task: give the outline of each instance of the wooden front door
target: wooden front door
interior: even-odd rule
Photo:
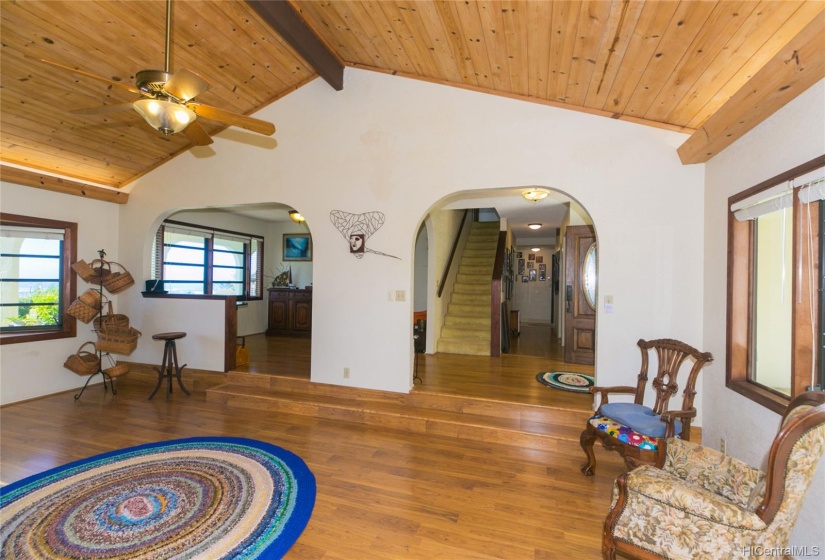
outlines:
[[[564,332],[564,361],[569,363],[593,365],[595,360],[596,270],[596,242],[594,230],[589,226],[571,226],[566,229],[565,240],[565,280],[563,298],[565,309]]]

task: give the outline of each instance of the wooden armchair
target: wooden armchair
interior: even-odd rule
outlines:
[[[766,473],[714,450],[694,443],[673,439],[668,442],[665,463],[661,469],[645,465],[616,479],[611,507],[604,524],[602,552],[605,560],[614,560],[618,551],[624,556],[643,560],[665,558],[676,560],[742,558],[790,548],[789,539],[820,459],[825,451],[825,391],[803,393],[790,402],[769,453]]]
[[[644,463],[654,463],[660,467],[664,460],[664,443],[668,438],[677,436],[684,440],[690,440],[691,421],[696,415],[696,410],[693,406],[696,380],[701,369],[713,359],[711,353],[704,353],[682,342],[671,339],[661,339],[646,341],[640,339],[637,343],[641,351],[642,363],[636,386],[590,387],[590,393],[601,395],[600,404],[594,416],[590,418],[580,437],[580,444],[587,457],[587,462],[580,468],[584,474],[590,476],[594,474],[596,462],[593,446],[596,439],[600,439],[606,449],[619,451],[630,469]],[[683,363],[690,357],[694,363],[688,375],[680,409],[669,410],[669,401],[678,391],[677,377]],[[655,403],[652,408],[643,404],[648,375],[649,358],[652,351],[657,352],[658,372],[652,382],[656,395]],[[609,403],[609,394],[632,394],[636,396],[633,403]]]

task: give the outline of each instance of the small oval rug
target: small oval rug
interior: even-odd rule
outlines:
[[[594,377],[586,374],[567,372],[543,372],[536,375],[537,381],[549,387],[567,391],[582,393],[588,393],[590,387],[594,386],[595,382]]]
[[[237,438],[192,438],[149,444],[106,453],[59,467],[0,488],[0,557],[38,559],[174,558],[178,559],[259,558],[281,558],[303,532],[315,504],[315,478],[301,458],[277,446],[256,440]]]

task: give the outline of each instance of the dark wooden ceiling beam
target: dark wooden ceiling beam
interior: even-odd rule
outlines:
[[[343,78],[344,66],[310,28],[291,4],[285,0],[247,0],[248,4],[254,9],[269,26],[279,34],[313,67],[315,71],[337,91],[341,91],[344,86]]]
[[[47,175],[37,172],[0,164],[0,180],[11,183],[82,197],[120,204],[126,204],[129,197],[128,193],[87,184],[79,181]]]

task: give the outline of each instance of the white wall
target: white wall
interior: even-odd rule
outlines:
[[[84,342],[97,340],[91,324],[87,325],[77,321],[77,337],[39,342],[12,344],[0,346],[0,403],[5,404],[80,387],[86,382],[86,377],[79,376],[62,366],[66,358],[77,351]],[[120,262],[118,250],[118,205],[0,182],[0,198],[3,212],[78,223],[78,258],[89,262],[98,257],[97,249],[105,249],[108,260]],[[78,295],[92,287],[78,278]],[[117,313],[121,312],[118,303],[119,295],[110,296]],[[122,293],[140,292],[140,286],[135,286]],[[139,346],[146,344],[146,340],[139,340]],[[92,382],[98,382],[102,377],[98,376]]]
[[[718,155],[706,164],[705,210],[704,325],[704,350],[713,352],[715,361],[704,369],[705,390],[700,393],[705,415],[702,439],[709,445],[717,448],[721,437],[726,439],[728,453],[752,465],[762,466],[780,420],[778,415],[725,387],[726,339],[727,202],[728,197],[825,153],[825,80],[818,83]],[[825,468],[820,463],[814,483],[808,494],[802,514],[791,539],[791,545],[825,548],[821,505],[825,502]]]
[[[121,232],[132,232],[121,244],[122,257],[131,267],[148,267],[147,243],[139,239],[139,232],[149,232],[157,219],[171,209],[188,206],[278,202],[299,208],[312,226],[314,249],[314,278],[312,380],[343,385],[342,367],[350,367],[352,385],[406,392],[411,385],[411,302],[388,301],[387,290],[411,291],[413,247],[418,228],[429,207],[449,194],[465,190],[526,185],[550,186],[565,191],[588,209],[600,233],[600,286],[615,295],[616,312],[599,321],[597,375],[625,383],[625,372],[639,367],[635,341],[641,336],[670,336],[689,341],[701,340],[702,260],[702,166],[681,166],[675,151],[685,135],[589,115],[365,71],[347,69],[346,89],[337,93],[318,79],[255,114],[276,123],[279,129],[276,148],[257,147],[219,135],[208,156],[198,157],[188,152],[136,181],[129,203],[122,209]],[[367,245],[401,260],[370,254],[359,260],[349,253],[346,241],[329,221],[330,210],[385,213],[386,220]],[[126,298],[134,313],[141,313],[138,298]],[[675,213],[673,200],[681,201]]]
[[[552,321],[552,256],[555,252],[554,248],[538,246],[542,250],[534,253],[530,249],[534,246],[517,246],[516,251],[521,253],[525,262],[524,275],[529,277],[529,263],[532,262],[536,273],[536,281],[522,282],[522,275],[518,275],[518,258],[514,262],[515,277],[512,302],[510,306],[512,310],[519,310],[521,323],[533,323],[550,325]],[[539,264],[537,260],[540,255],[546,268],[546,280],[542,281],[538,279]],[[536,260],[529,262],[529,255],[536,255]]]

